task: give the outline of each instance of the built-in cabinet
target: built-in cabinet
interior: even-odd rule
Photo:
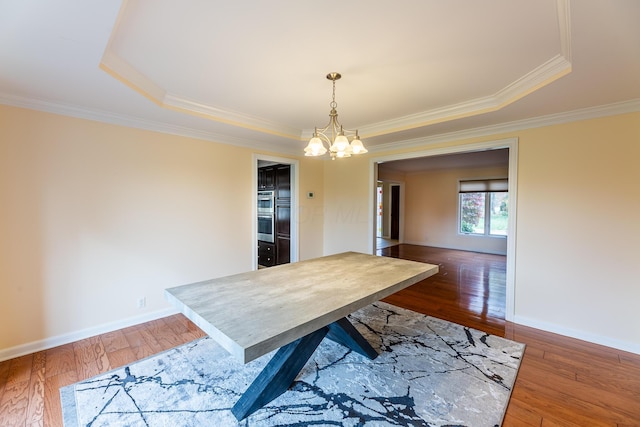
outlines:
[[[290,263],[290,243],[291,237],[290,233],[291,209],[291,169],[290,165],[278,164],[258,168],[258,190],[273,190],[275,198],[274,211],[274,222],[275,234],[274,243],[258,241],[258,264],[267,267],[275,265]]]
[[[290,263],[290,231],[291,209],[290,165],[279,165],[276,167],[275,180],[275,193],[276,197],[275,204],[275,228],[276,258],[276,264]]]
[[[265,267],[270,267],[276,264],[276,244],[262,241],[258,241],[258,264]]]
[[[276,165],[275,168],[275,184],[276,202],[285,203],[291,203],[291,194],[290,171],[290,165]]]
[[[274,165],[272,166],[267,166],[258,168],[258,190],[274,190],[276,182],[276,166]]]

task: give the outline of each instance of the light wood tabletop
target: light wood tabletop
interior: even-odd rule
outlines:
[[[279,349],[230,410],[237,419],[242,420],[285,392],[325,336],[372,360],[378,353],[345,317],[351,313],[437,273],[438,266],[424,263],[352,252],[345,253],[307,260],[172,288],[165,290],[165,297],[205,332],[239,360],[246,363],[274,350]]]
[[[307,260],[172,288],[165,290],[166,298],[185,314],[193,322],[239,360],[246,363],[338,320],[357,310],[437,273],[439,267],[430,264],[352,252],[345,253]]]

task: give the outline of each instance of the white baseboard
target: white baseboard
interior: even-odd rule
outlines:
[[[120,321],[112,322],[93,327],[32,342],[4,349],[0,349],[0,362],[25,355],[59,346],[105,333],[132,326],[149,321],[154,320],[178,313],[174,307],[164,309],[125,319]]]
[[[593,334],[587,332],[564,327],[559,325],[540,321],[521,316],[515,315],[513,322],[518,324],[569,337],[612,348],[640,355],[640,344],[636,343],[623,341],[604,336]]]
[[[467,247],[459,246],[453,246],[441,245],[420,241],[405,240],[401,243],[420,246],[436,247],[436,248],[456,250],[472,252],[499,255],[503,255],[503,256],[507,255],[506,252],[486,250],[470,249]]]
[[[161,310],[102,325],[44,339],[0,350],[0,362],[25,355],[45,350],[94,336],[165,317],[178,313],[175,308],[167,308]],[[618,340],[607,337],[571,329],[555,324],[540,321],[516,315],[513,322],[518,324],[601,345],[640,355],[640,344]]]

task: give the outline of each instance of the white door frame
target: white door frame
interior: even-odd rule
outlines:
[[[376,236],[376,193],[378,177],[378,170],[377,165],[384,162],[447,154],[455,154],[478,151],[508,148],[509,152],[508,181],[509,191],[509,214],[507,230],[506,289],[505,320],[513,322],[515,311],[515,278],[516,256],[517,193],[518,139],[514,138],[453,146],[377,157],[371,157],[370,162],[370,193],[369,210],[370,226],[369,245],[372,254],[375,254]]]

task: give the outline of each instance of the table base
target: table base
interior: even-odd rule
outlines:
[[[237,420],[241,420],[261,408],[286,391],[325,337],[343,345],[371,359],[375,359],[378,354],[369,343],[346,318],[342,318],[335,322],[280,348],[236,403],[231,410]]]

